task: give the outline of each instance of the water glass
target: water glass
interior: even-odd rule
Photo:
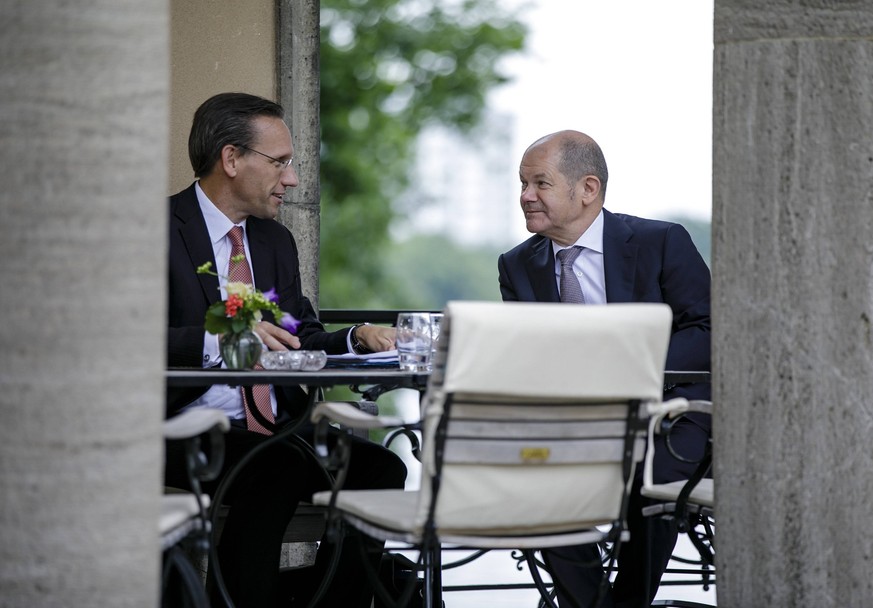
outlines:
[[[436,353],[441,332],[441,326],[444,315],[443,313],[431,313],[430,316],[432,343],[431,366],[435,360]]]
[[[405,312],[398,314],[396,329],[396,344],[400,369],[405,371],[420,372],[425,372],[429,371],[432,347],[430,314],[421,312]]]

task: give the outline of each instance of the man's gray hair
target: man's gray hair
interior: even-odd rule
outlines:
[[[601,196],[604,201],[608,178],[608,171],[605,158],[599,145],[593,139],[587,137],[565,137],[560,143],[560,152],[558,168],[568,181],[573,186],[587,175],[595,175],[601,182]]]

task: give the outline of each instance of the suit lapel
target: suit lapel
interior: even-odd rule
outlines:
[[[195,269],[208,261],[212,262],[214,271],[223,272],[227,270],[216,269],[213,250],[208,231],[197,201],[193,185],[183,193],[176,210],[176,216],[180,223],[179,231],[191,264]],[[207,274],[198,274],[197,277],[207,302],[211,304],[218,301],[220,297],[218,278]]]
[[[603,236],[604,258],[604,273],[606,297],[608,303],[632,302],[637,259],[638,247],[629,243],[634,232],[621,219],[604,209],[604,232]]]
[[[246,223],[249,248],[251,256],[251,263],[255,279],[255,287],[263,292],[277,287],[276,282],[276,270],[274,258],[271,254],[271,249],[262,230],[263,222],[272,220],[261,220],[250,216]]]
[[[554,276],[554,259],[552,253],[551,243],[548,239],[543,237],[532,247],[531,254],[525,261],[527,274],[534,294],[535,301],[546,302],[559,302],[560,298]]]

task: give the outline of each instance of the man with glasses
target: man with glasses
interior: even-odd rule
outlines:
[[[291,233],[275,220],[287,188],[299,184],[292,164],[294,149],[281,105],[244,93],[223,93],[208,99],[195,113],[189,139],[189,155],[197,182],[170,198],[168,365],[184,367],[210,367],[220,364],[218,337],[204,332],[205,310],[222,297],[232,248],[241,234],[245,255],[255,286],[265,292],[273,288],[279,297],[278,307],[301,322],[295,336],[267,318],[254,328],[269,350],[323,350],[333,354],[390,350],[395,345],[393,328],[365,325],[327,333],[301,289],[297,246]],[[311,584],[290,589],[293,599],[281,591],[279,568],[282,537],[299,501],[326,487],[325,474],[311,457],[292,444],[278,442],[244,468],[226,498],[231,507],[218,547],[220,569],[237,608],[305,605],[317,586],[328,559],[320,549],[315,574],[306,578]],[[213,386],[207,390],[173,389],[168,394],[168,415],[189,407],[214,407],[227,413],[232,422],[226,441],[224,473],[269,436],[247,427],[245,407],[239,387]],[[369,488],[403,488],[407,471],[398,456],[374,443],[355,441],[346,487]],[[364,574],[356,538],[344,543],[336,578],[321,606],[369,606],[373,594]],[[300,415],[307,399],[301,388],[270,387],[269,399],[278,426]],[[177,487],[187,487],[182,455],[168,445],[166,484]],[[197,274],[197,268],[210,261],[221,277]],[[381,555],[381,547],[366,546],[376,565]],[[209,493],[215,492],[217,482],[204,486]]]

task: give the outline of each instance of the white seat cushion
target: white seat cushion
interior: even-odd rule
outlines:
[[[416,526],[414,521],[419,499],[419,492],[400,490],[355,490],[353,491],[340,491],[337,497],[337,506],[343,511],[363,519],[383,528],[400,532],[417,534],[421,532]],[[313,504],[325,506],[329,505],[331,492],[325,491],[313,495]]]
[[[195,524],[194,518],[199,514],[199,508],[195,495],[187,492],[164,493],[161,504],[161,514],[159,522],[159,531],[161,535],[163,548],[165,549],[177,543],[188,534]],[[204,506],[209,506],[209,499],[208,495],[203,495]]]

